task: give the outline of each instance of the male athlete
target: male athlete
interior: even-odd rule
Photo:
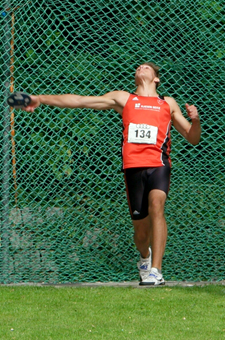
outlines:
[[[123,124],[123,143],[122,147],[123,165],[129,208],[134,227],[134,242],[140,254],[138,265],[140,277],[140,285],[161,285],[165,283],[162,274],[162,261],[166,245],[167,235],[167,227],[164,215],[164,208],[169,189],[171,165],[170,156],[170,129],[172,124],[187,141],[194,145],[199,144],[201,132],[199,115],[195,106],[186,104],[186,111],[192,122],[191,124],[183,115],[176,101],[170,97],[160,97],[156,91],[159,84],[159,67],[152,63],[144,63],[137,68],[135,75],[135,83],[137,87],[135,93],[131,94],[125,91],[113,91],[101,96],[82,96],[73,94],[32,96],[29,106],[22,108],[28,112],[32,112],[41,104],[65,108],[88,108],[98,110],[104,110],[113,109],[122,116]]]

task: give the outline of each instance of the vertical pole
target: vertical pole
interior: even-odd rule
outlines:
[[[15,203],[17,207],[17,195],[18,197],[17,188],[16,168],[16,154],[15,143],[14,136],[15,138],[14,119],[15,117],[13,109],[11,107],[10,112],[11,112],[10,119],[11,134],[12,152],[12,168],[14,184],[15,194]],[[11,29],[11,40],[10,47],[11,45],[10,52],[10,92],[13,93],[14,91],[14,32],[14,27],[15,19],[14,12],[12,12]]]
[[[2,113],[3,116],[2,121],[2,172],[2,191],[1,196],[2,198],[1,207],[2,212],[1,221],[1,276],[4,284],[8,282],[9,270],[9,228],[10,192],[10,153],[11,149],[10,134],[10,109],[7,104],[6,100],[9,94],[10,76],[10,37],[11,39],[10,24],[11,18],[9,14],[8,16],[7,10],[10,6],[10,2],[6,0],[5,7],[5,14],[4,16],[5,20],[3,42],[4,46],[3,61],[4,62],[3,69],[3,76],[5,79],[3,83],[3,89],[4,101],[2,105],[3,112]]]

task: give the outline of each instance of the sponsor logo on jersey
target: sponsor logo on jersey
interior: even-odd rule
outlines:
[[[160,111],[161,108],[159,106],[145,105],[141,105],[141,103],[136,103],[135,105],[135,109],[139,109],[148,110]]]
[[[159,97],[157,101],[159,105],[163,105],[164,104],[164,100],[160,99]]]

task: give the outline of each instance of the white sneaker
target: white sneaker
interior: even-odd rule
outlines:
[[[165,283],[164,279],[161,273],[159,273],[158,269],[153,267],[152,267],[148,276],[141,280],[140,284],[138,285],[164,285]]]
[[[149,252],[150,254],[148,258],[142,258],[140,255],[140,260],[137,264],[138,270],[139,268],[140,281],[142,281],[148,278],[151,270],[152,255],[151,248],[149,248]]]

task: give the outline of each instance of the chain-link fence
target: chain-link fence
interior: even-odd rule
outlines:
[[[199,0],[150,1],[144,0],[120,1],[105,0],[95,1],[49,0],[29,1],[12,1],[2,1],[0,34],[1,38],[1,135],[1,209],[0,282],[45,282],[52,283],[86,281],[105,281],[138,280],[136,264],[139,257],[133,242],[133,229],[126,200],[125,187],[121,170],[121,147],[122,124],[120,117],[114,111],[100,111],[80,109],[61,109],[42,106],[33,113],[29,114],[21,110],[10,111],[5,101],[10,92],[21,91],[33,94],[48,94],[75,93],[85,95],[98,95],[115,90],[134,91],[134,68],[146,61],[152,61],[161,66],[161,77],[160,94],[173,96],[180,105],[185,115],[184,104],[188,102],[197,106],[200,114],[203,132],[200,144],[193,148],[172,128],[172,171],[170,192],[166,207],[166,216],[169,230],[168,241],[164,258],[163,272],[166,280],[225,280],[225,264],[224,245],[225,233],[224,136],[225,122],[224,97],[225,62],[225,11],[223,1]]]

